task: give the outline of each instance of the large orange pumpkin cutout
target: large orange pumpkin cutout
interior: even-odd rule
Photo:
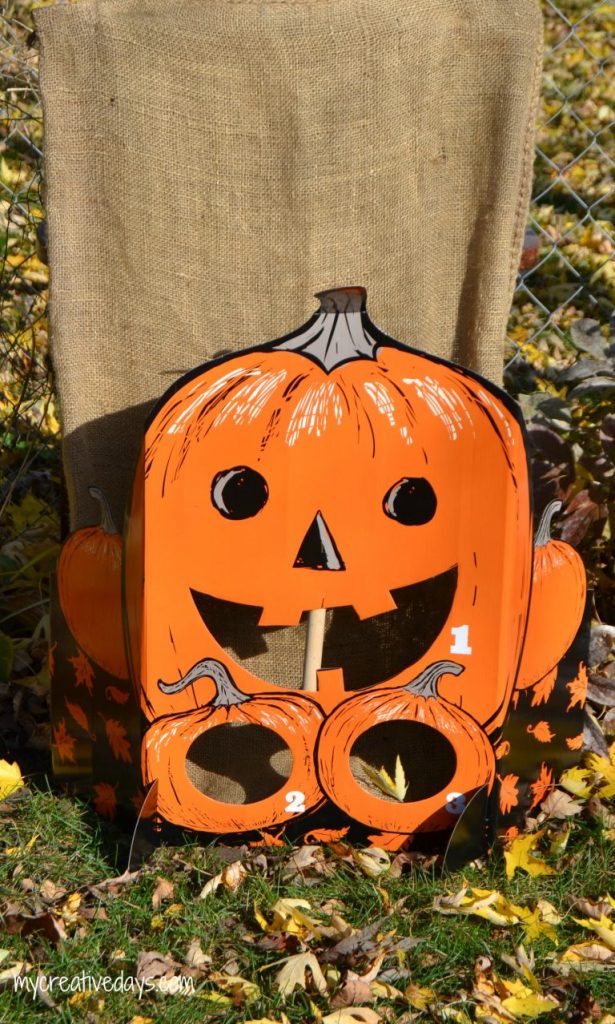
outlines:
[[[376,328],[366,314],[364,289],[347,287],[320,294],[321,308],[303,327],[278,341],[205,365],[178,381],[153,410],[136,473],[123,545],[104,508],[101,523],[70,535],[62,550],[52,608],[52,708],[56,773],[94,791],[101,814],[125,807],[151,782],[147,805],[176,825],[216,834],[252,833],[251,840],[280,844],[282,833],[363,838],[391,850],[403,847],[410,833],[437,833],[431,848],[452,831],[449,855],[479,855],[471,843],[499,801],[503,827],[514,825],[513,815],[532,802],[553,772],[571,764],[582,740],[580,716],[585,693],[588,634],[584,571],[576,551],[549,535],[556,502],[546,509],[533,541],[524,428],[516,402],[476,375],[394,341]],[[130,673],[135,694],[120,684]]]
[[[504,393],[472,373],[402,345],[380,332],[366,314],[364,288],[346,288],[320,293],[321,308],[302,328],[276,342],[207,364],[177,382],[152,413],[136,475],[125,546],[126,625],[132,671],[146,718],[151,722],[143,743],[144,779],[158,781],[160,811],[169,821],[208,831],[230,832],[286,822],[327,796],[351,818],[388,833],[449,829],[474,790],[493,784],[493,743],[498,739],[516,686],[538,682],[537,672],[557,665],[582,614],[583,586],[576,568],[565,577],[576,595],[564,628],[539,637],[531,616],[544,617],[542,592],[557,602],[540,543],[534,560],[526,452],[520,412]],[[306,615],[325,608],[327,621],[322,671],[311,697],[291,691],[300,685],[290,659],[280,658],[275,679],[258,669],[272,635],[304,630]],[[361,785],[356,769],[376,739],[402,758],[410,782],[409,799],[391,801]],[[286,745],[279,751],[262,732],[258,742],[275,766],[262,770],[264,790],[256,800],[246,777],[234,789],[232,753],[225,761],[218,726],[234,724],[223,735],[239,760],[246,727],[271,729]],[[430,764],[407,763],[420,726],[440,749],[445,767],[433,792],[424,792]],[[237,703],[214,695],[206,663],[232,682]],[[216,782],[216,749],[225,783]],[[544,550],[552,563],[559,550],[552,544]]]

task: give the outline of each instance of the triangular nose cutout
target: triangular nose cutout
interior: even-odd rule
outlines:
[[[345,566],[338,551],[334,541],[322,515],[319,510],[304,537],[293,567],[304,567],[319,570],[339,571],[345,570]]]

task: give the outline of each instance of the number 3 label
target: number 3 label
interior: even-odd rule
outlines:
[[[451,792],[446,795],[447,802],[445,807],[448,812],[455,815],[461,815],[465,809],[466,805],[465,795],[457,792]]]
[[[305,812],[306,808],[305,803],[305,794],[300,791],[289,791],[286,795],[286,803],[285,810],[289,813],[296,814]]]

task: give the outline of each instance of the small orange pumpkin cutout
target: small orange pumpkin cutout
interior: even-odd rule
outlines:
[[[325,607],[334,619],[325,644],[325,668],[343,668],[346,689],[362,689],[382,683],[398,686],[428,663],[453,657],[466,667],[462,686],[455,676],[442,680],[442,696],[463,708],[495,734],[506,717],[521,653],[530,586],[532,541],[527,461],[521,417],[510,398],[470,372],[404,346],[381,332],[368,318],[362,287],[321,292],[321,308],[302,328],[279,341],[207,364],[180,380],[155,408],[148,426],[128,523],[126,581],[131,660],[137,671],[143,709],[148,719],[196,710],[206,701],[205,681],[177,693],[162,694],[156,680],[184,673],[205,656],[232,663],[233,678],[247,694],[277,684],[231,649],[226,637],[228,621],[245,622],[244,647],[257,652],[271,630],[299,628],[306,612]]]
[[[565,542],[552,539],[550,534],[552,518],[562,508],[562,501],[555,500],[549,503],[544,510],[535,538],[533,576],[528,624],[517,682],[517,689],[526,689],[553,671],[572,643],[582,620],[586,596],[586,578],[583,562],[575,549]]]
[[[461,675],[463,666],[444,660],[430,665],[411,682],[401,687],[374,690],[352,697],[341,704],[327,720],[320,734],[317,756],[320,776],[323,787],[334,803],[355,819],[386,832],[409,833],[422,830],[435,831],[450,828],[476,790],[485,785],[492,787],[495,770],[494,752],[487,736],[474,720],[458,707],[439,697],[438,682],[445,674]],[[360,767],[353,768],[353,762],[362,751],[373,758],[373,749],[381,747],[376,735],[382,732],[382,745],[388,756],[387,776],[392,777],[396,759],[415,766],[403,774],[407,779],[406,793],[400,792],[396,800],[385,800],[383,794],[367,789],[365,777],[359,782]],[[410,725],[405,744],[396,747],[392,738],[400,724]],[[432,751],[427,773],[418,752],[419,743],[423,752]]]
[[[312,808],[323,799],[313,762],[313,751],[323,715],[317,703],[305,694],[295,692],[246,694],[236,686],[224,664],[207,658],[174,684],[158,683],[162,692],[171,693],[190,687],[198,680],[215,683],[215,697],[198,712],[161,719],[151,727],[145,737],[143,752],[143,772],[146,783],[158,779],[158,811],[170,822],[203,831],[225,833],[257,830],[288,821]]]
[[[122,539],[116,530],[106,498],[100,488],[90,487],[89,492],[101,508],[101,520],[98,526],[84,528],[71,534],[63,545],[58,562],[57,576],[60,605],[67,624],[78,646],[104,670],[121,679],[129,678],[125,654],[122,609]]]

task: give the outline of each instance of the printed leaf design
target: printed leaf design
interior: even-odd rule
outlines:
[[[117,806],[116,790],[117,784],[115,786],[108,783],[99,783],[94,786],[94,805],[96,812],[112,820],[115,817]]]
[[[511,745],[508,740],[504,740],[496,746],[495,753],[496,759],[500,760],[504,758],[509,754],[511,749]]]
[[[555,735],[551,730],[548,721],[542,720],[534,725],[530,724],[527,727],[527,732],[534,736],[537,741],[543,743],[549,743],[554,739]]]
[[[85,686],[91,696],[93,692],[94,676],[93,667],[85,654],[80,649],[77,656],[68,659],[74,669],[76,686]]]
[[[588,680],[587,671],[583,663],[581,662],[577,676],[567,686],[571,696],[567,709],[569,711],[576,706],[582,708],[585,703],[587,692]]]
[[[408,787],[401,759],[398,754],[395,764],[395,775],[393,780],[384,767],[377,770],[366,764],[365,769],[366,773],[374,784],[385,794],[393,797],[400,802],[404,801],[408,791]]]
[[[65,699],[65,704],[68,711],[75,722],[89,735],[90,739],[95,740],[95,736],[90,729],[86,714],[81,707],[77,704],[72,703]]]
[[[262,846],[267,847],[286,846],[284,839],[282,837],[284,833],[284,828],[277,833],[270,833],[265,831],[261,831],[260,834],[262,838],[259,840],[252,841],[248,844],[252,847],[258,847]]]
[[[74,764],[76,761],[74,750],[76,743],[76,739],[67,732],[65,719],[61,718],[57,728],[53,727],[54,744],[61,762],[67,761]]]
[[[566,738],[566,744],[570,750],[580,750],[583,745],[583,731],[575,736],[570,738]]]
[[[539,805],[547,794],[553,787],[553,771],[543,762],[541,765],[540,773],[538,779],[533,783],[529,787],[533,797],[532,803],[530,805],[530,810]]]
[[[55,667],[55,651],[58,645],[57,640],[52,644],[51,644],[48,650],[48,664],[50,675],[53,678]]]
[[[132,756],[126,730],[120,722],[112,718],[106,719],[103,715],[99,713],[105,725],[107,738],[111,747],[114,757],[126,763],[132,763]]]
[[[370,846],[376,849],[387,851],[396,851],[402,849],[402,847],[410,845],[415,836],[402,833],[376,833],[368,835]]]
[[[533,694],[531,704],[534,707],[547,702],[554,688],[557,675],[557,667],[556,667],[535,684],[532,689]]]
[[[518,786],[519,776],[511,773],[500,779],[500,809],[503,814],[509,813],[513,807],[517,806],[519,802]]]
[[[116,687],[111,685],[108,685],[105,690],[105,696],[108,701],[113,701],[119,704],[124,704],[129,700],[130,694],[129,692],[123,691]]]
[[[316,843],[336,842],[344,838],[347,834],[349,830],[349,826],[344,828],[336,830],[327,828],[312,830],[305,834],[304,839],[307,844]]]

